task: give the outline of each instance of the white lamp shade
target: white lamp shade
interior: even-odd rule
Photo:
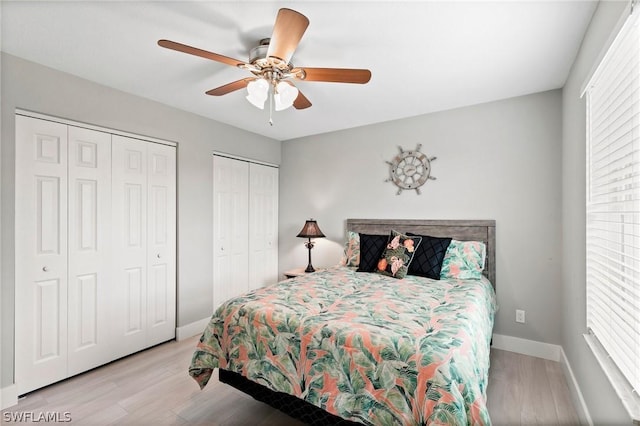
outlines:
[[[247,88],[248,96],[247,94],[246,98],[249,102],[255,106],[260,109],[264,109],[264,104],[268,96],[269,85],[267,81],[261,78],[255,80],[248,83]]]
[[[281,81],[276,87],[276,93],[274,97],[275,105],[275,110],[280,111],[290,107],[293,103],[299,94],[299,90],[295,87],[287,82]]]

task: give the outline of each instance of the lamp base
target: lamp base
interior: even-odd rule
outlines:
[[[305,241],[305,246],[307,247],[308,251],[308,265],[306,269],[305,270],[306,273],[315,272],[315,270],[312,265],[311,260],[311,250],[314,246],[314,242],[311,241],[310,237],[306,243]]]

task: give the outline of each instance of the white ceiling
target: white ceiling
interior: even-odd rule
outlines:
[[[2,51],[127,92],[279,140],[284,140],[559,88],[563,86],[597,3],[592,1],[427,1],[423,2],[317,1],[278,2],[270,1],[179,1],[122,1],[46,2],[2,0]],[[206,96],[204,91],[251,75],[246,71],[157,46],[157,40],[165,38],[246,61],[249,49],[260,39],[270,36],[279,7],[290,7],[308,16],[310,24],[293,58],[294,65],[316,67],[369,68],[373,79],[366,85],[333,83],[299,82],[297,86],[313,104],[311,108],[299,111],[292,108],[274,114],[274,126],[268,126],[268,111],[256,109],[244,99],[244,89],[221,97]]]

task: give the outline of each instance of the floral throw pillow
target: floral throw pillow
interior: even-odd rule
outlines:
[[[418,247],[422,239],[420,236],[408,236],[392,230],[388,240],[387,245],[380,258],[377,265],[376,272],[385,275],[400,279],[406,277],[409,266],[414,256],[416,248]]]
[[[340,264],[344,266],[353,267],[358,267],[360,262],[360,240],[359,233],[351,231],[348,231],[347,236],[347,240],[345,243],[344,252]]]
[[[442,266],[440,275],[441,279],[481,279],[484,267],[486,254],[486,247],[484,243],[479,241],[462,241],[452,240],[445,255]]]

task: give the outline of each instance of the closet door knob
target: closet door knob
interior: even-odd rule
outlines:
[[[47,272],[49,270],[47,266],[45,266],[41,269],[45,272]]]
[[[159,252],[157,255],[158,260],[159,259],[161,258],[161,254]]]
[[[221,247],[221,251],[224,251],[224,247]]]

